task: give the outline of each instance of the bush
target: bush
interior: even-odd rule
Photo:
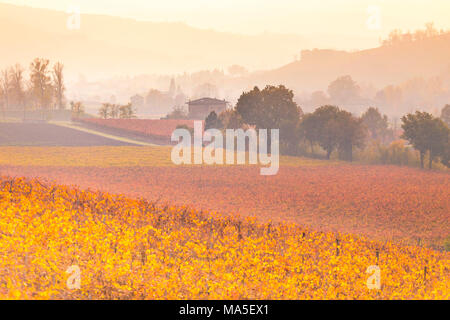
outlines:
[[[356,152],[356,159],[364,163],[373,164],[390,164],[404,166],[420,166],[420,160],[418,155],[416,151],[409,147],[404,144],[406,143],[402,140],[398,140],[393,142],[388,146],[384,145],[375,140],[364,149]]]

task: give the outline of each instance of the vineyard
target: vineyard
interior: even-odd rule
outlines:
[[[282,222],[295,223],[323,232],[342,232],[363,235],[373,239],[392,241],[442,250],[444,242],[450,233],[449,221],[450,217],[450,174],[440,172],[429,172],[411,168],[392,166],[371,166],[353,165],[298,158],[281,157],[279,173],[272,177],[259,176],[259,168],[254,166],[174,166],[170,160],[170,147],[148,147],[31,148],[0,148],[0,170],[3,175],[46,179],[61,184],[125,195],[134,198],[142,197],[148,200],[170,205],[187,206],[198,210],[215,211],[225,214],[256,217],[261,222]]]
[[[379,242],[340,233],[323,233],[287,224],[258,223],[250,219],[241,220],[193,210],[183,207],[161,206],[145,200],[136,200],[101,192],[82,191],[74,188],[43,183],[38,180],[13,179],[4,177],[0,181],[0,298],[49,299],[315,299],[449,299],[449,254],[419,247],[398,246],[389,242]],[[373,264],[380,267],[381,289],[368,290],[366,269]],[[68,270],[70,266],[79,268],[81,281],[79,289],[68,288]]]
[[[186,126],[192,128],[194,127],[194,120],[188,120],[162,119],[161,120],[153,119],[106,119],[89,118],[85,119],[79,119],[76,121],[99,128],[107,128],[116,130],[119,132],[131,133],[141,135],[145,137],[156,138],[166,143],[170,143],[170,138],[173,131],[179,126]]]

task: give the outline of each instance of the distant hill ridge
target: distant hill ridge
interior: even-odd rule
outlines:
[[[450,33],[418,41],[400,43],[396,45],[386,46],[353,52],[329,50],[303,50],[300,60],[271,71],[259,74],[258,78],[262,78],[266,81],[277,82],[283,81],[286,85],[299,89],[326,88],[331,81],[342,75],[351,75],[356,81],[370,83],[376,86],[384,86],[388,84],[395,84],[416,77],[431,77],[441,75],[445,78],[450,76]]]
[[[69,14],[57,11],[5,4],[0,4],[0,39],[2,39],[2,52],[0,67],[18,62],[29,64],[30,60],[37,56],[64,61],[68,70],[77,73],[90,73],[108,76],[127,73],[134,74],[181,73],[185,71],[190,72],[210,68],[228,67],[233,64],[240,64],[252,69],[269,69],[291,61],[301,48],[311,46],[302,36],[277,34],[243,35],[196,28],[180,23],[138,21],[131,19],[103,15],[81,14],[80,30],[71,30],[66,27]]]

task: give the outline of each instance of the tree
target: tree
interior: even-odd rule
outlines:
[[[414,148],[418,150],[420,154],[421,167],[424,168],[424,158],[426,153],[429,152],[429,168],[432,169],[432,161],[438,156],[445,156],[446,152],[447,154],[449,134],[450,129],[447,127],[441,119],[435,118],[430,114],[426,112],[420,112],[418,111],[414,114],[408,114],[402,117],[402,128],[404,131],[402,137],[410,142]]]
[[[188,117],[187,113],[182,106],[175,106],[172,111],[172,112],[167,115],[166,118],[169,119],[187,119]]]
[[[353,159],[353,151],[354,147],[360,148],[364,147],[364,142],[366,137],[366,133],[365,128],[363,124],[363,120],[355,117],[350,113],[344,110],[340,110],[338,114],[337,122],[338,128],[338,144],[339,158],[343,160],[347,160],[351,162]]]
[[[448,34],[448,32],[441,29],[440,33],[434,26],[434,23],[430,22],[425,24],[425,29],[417,29],[412,35],[409,31],[406,33],[402,33],[402,31],[398,29],[391,31],[388,38],[382,41],[382,46],[388,46],[397,45],[406,42],[418,41],[434,37],[440,34]]]
[[[448,104],[442,109],[441,114],[440,118],[446,123],[449,128],[450,126],[450,104]]]
[[[6,69],[1,71],[0,78],[0,88],[2,100],[2,107],[3,117],[5,117],[5,109],[9,109],[9,104],[10,90],[11,90],[10,86],[9,71]]]
[[[114,119],[118,118],[120,114],[120,109],[119,111],[120,106],[116,104],[110,104],[109,112],[109,116]]]
[[[53,90],[52,86],[51,79],[48,68],[49,64],[49,60],[36,58],[30,65],[30,90],[35,101],[39,109],[44,110],[48,108],[51,103]]]
[[[99,116],[103,119],[107,119],[109,115],[110,104],[108,103],[103,103],[101,107],[100,107],[98,112]]]
[[[24,70],[18,63],[13,67],[11,67],[9,74],[10,78],[11,96],[14,103],[18,108],[23,108],[25,118],[25,97],[26,91],[25,93],[23,74]]]
[[[293,99],[293,92],[282,85],[278,86],[266,86],[262,91],[257,87],[248,92],[244,92],[238,100],[235,110],[241,116],[244,123],[255,126],[256,129],[280,129],[280,142],[288,147],[294,145],[298,140],[296,129],[299,122],[302,112]],[[270,147],[270,138],[268,144]]]
[[[389,85],[384,88],[376,93],[375,101],[379,104],[384,106],[388,106],[393,108],[397,110],[402,104],[404,99],[404,95],[403,91],[400,87],[391,85]]]
[[[326,158],[330,159],[331,154],[338,145],[339,143],[339,125],[337,121],[340,110],[335,106],[328,105],[317,108],[314,112],[312,118],[310,125],[309,123],[310,128],[315,127],[311,137],[313,137],[317,142],[326,152]]]
[[[353,147],[363,147],[366,135],[364,126],[361,119],[357,119],[350,113],[335,106],[330,105],[326,105],[316,109],[313,113],[304,116],[300,125],[301,132],[304,138],[310,142],[311,150],[313,150],[313,144],[318,143],[326,152],[326,158],[329,159],[334,150],[338,149],[340,159],[352,161],[353,157]]]
[[[361,117],[363,123],[367,128],[372,139],[380,139],[380,138],[384,141],[388,131],[388,119],[386,115],[382,116],[378,109],[379,108],[370,107]]]
[[[66,105],[64,93],[65,89],[64,81],[63,72],[64,67],[62,63],[58,62],[54,65],[52,74],[53,78],[53,85],[55,92],[55,94],[56,104],[59,110],[65,109],[65,103]]]
[[[442,163],[448,166],[449,154],[449,149],[450,145],[449,142],[450,130],[448,126],[439,118],[434,118],[430,126],[430,130],[429,134],[431,138],[429,149],[429,169],[433,168],[432,167],[432,161],[437,157],[441,157]]]
[[[70,102],[72,114],[73,119],[74,118],[80,118],[84,113],[84,104],[83,106],[82,102],[76,102],[72,101]]]
[[[316,91],[312,93],[310,98],[310,102],[313,107],[316,107],[326,105],[329,103],[329,99],[323,91]]]
[[[222,129],[223,127],[223,125],[221,121],[218,117],[215,111],[213,111],[206,117],[205,122],[205,130],[212,129],[212,128],[217,129]]]
[[[311,113],[304,115],[300,124],[300,135],[306,139],[309,142],[312,154],[314,153],[314,149],[313,147],[314,143],[318,141],[319,133],[319,129],[317,125],[318,121],[316,114],[312,113]]]
[[[440,154],[442,164],[450,168],[450,136],[447,137],[447,142],[445,146]]]
[[[228,109],[219,114],[218,118],[220,122],[223,126],[223,128],[230,129],[237,129],[242,128],[243,124],[243,121],[241,116],[237,112],[235,109]]]
[[[129,104],[119,106],[119,117],[122,119],[128,119],[135,118],[135,113],[132,107],[132,105],[131,103],[127,103]]]
[[[359,98],[360,87],[356,83],[349,75],[339,77],[328,86],[328,93],[332,102],[339,104],[346,104],[356,100]]]
[[[176,88],[175,81],[172,77],[170,84],[168,94],[169,92],[170,97],[174,97],[176,92]]]

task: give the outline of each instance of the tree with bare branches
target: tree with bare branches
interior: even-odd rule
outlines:
[[[51,105],[53,94],[53,88],[49,68],[49,60],[45,59],[36,58],[30,65],[30,90],[33,97],[35,101],[37,108],[43,110],[48,110]]]
[[[53,85],[55,92],[56,105],[58,109],[62,110],[65,109],[66,103],[64,93],[65,89],[63,73],[64,66],[62,63],[58,62],[54,65],[52,72],[53,81]]]
[[[11,89],[10,86],[9,71],[6,69],[1,71],[0,78],[0,95],[2,99],[1,100],[3,118],[5,118],[5,110],[9,108],[10,94]]]
[[[24,74],[24,69],[20,64],[16,64],[16,65],[10,68],[9,74],[10,78],[11,96],[14,104],[18,110],[23,110],[24,114],[25,119],[25,114],[26,104],[25,100],[26,96],[26,90],[25,86],[23,72]]]

